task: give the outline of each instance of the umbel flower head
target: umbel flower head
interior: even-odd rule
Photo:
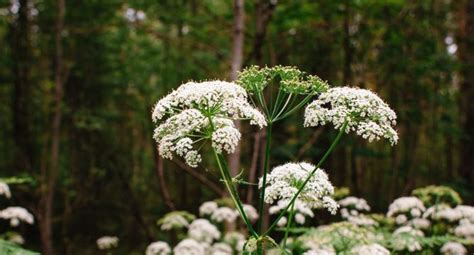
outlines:
[[[313,75],[308,75],[305,73],[294,67],[286,66],[279,66],[258,68],[258,66],[252,66],[245,69],[239,74],[238,83],[248,91],[254,93],[258,91],[263,91],[267,85],[268,85],[276,78],[280,79],[281,89],[287,93],[300,94],[312,94],[319,93],[328,89],[329,85],[317,76]]]
[[[30,224],[34,224],[34,218],[32,214],[28,212],[25,208],[19,207],[9,207],[0,211],[0,219],[2,219],[9,220],[12,227],[17,227],[20,223],[20,221]]]
[[[275,167],[267,176],[267,185],[264,200],[267,203],[271,204],[279,200],[291,200],[292,198],[302,186],[304,182],[315,168],[314,165],[304,162],[297,163],[289,163]],[[334,187],[328,179],[327,174],[321,169],[317,169],[302,190],[298,197],[298,200],[304,203],[310,208],[326,208],[334,215],[339,205],[330,197],[334,192]],[[259,182],[259,188],[262,188],[262,177]]]
[[[171,249],[168,243],[161,241],[157,241],[148,245],[146,251],[146,255],[167,255],[171,254]]]
[[[206,254],[206,250],[207,246],[200,243],[195,240],[191,239],[185,239],[181,241],[177,244],[177,245],[173,250],[174,255],[175,254],[181,254],[198,255],[202,255]]]
[[[323,125],[331,122],[336,129],[341,129],[346,121],[347,125],[344,131],[348,132],[352,131],[370,141],[369,142],[383,138],[389,140],[392,145],[396,144],[398,140],[397,132],[393,128],[396,124],[396,114],[384,101],[371,91],[363,89],[346,87],[340,87],[336,88],[332,88],[322,94],[314,101],[307,106],[305,112],[304,127],[311,127]]]
[[[114,248],[118,246],[119,238],[115,236],[105,236],[98,238],[96,241],[97,247],[101,250],[106,250]]]
[[[154,138],[159,144],[158,149],[161,156],[169,159],[173,159],[173,153],[184,158],[187,164],[192,167],[196,167],[201,161],[201,156],[197,144],[206,140],[211,140],[212,147],[219,153],[233,153],[241,137],[240,132],[234,127],[233,120],[249,120],[251,125],[256,125],[261,128],[266,125],[265,117],[256,109],[250,105],[245,89],[231,82],[219,81],[207,81],[202,83],[190,82],[186,83],[157,102],[153,111],[152,118],[155,123],[161,122],[154,132]]]
[[[207,219],[196,219],[189,225],[188,232],[188,236],[191,238],[200,242],[204,242],[210,244],[215,240],[219,239],[221,237],[221,233],[220,232],[215,225],[211,224]]]
[[[164,230],[179,229],[188,227],[191,221],[195,220],[195,216],[185,211],[175,211],[168,213],[161,218],[157,223],[161,226],[161,230]]]

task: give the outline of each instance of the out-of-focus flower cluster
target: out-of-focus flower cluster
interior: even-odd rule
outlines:
[[[115,248],[118,246],[119,238],[115,236],[104,236],[97,239],[96,242],[98,249],[102,250],[106,250],[110,249]]]

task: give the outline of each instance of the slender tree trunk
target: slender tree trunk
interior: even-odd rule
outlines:
[[[53,206],[56,183],[59,171],[59,151],[62,113],[61,108],[63,93],[63,84],[64,80],[63,63],[62,33],[64,28],[65,2],[64,0],[56,0],[56,9],[57,7],[55,30],[55,80],[54,105],[51,130],[51,147],[49,167],[49,171],[45,173],[44,180],[46,184],[43,194],[41,208],[41,219],[40,224],[43,253],[47,255],[53,255],[54,253],[52,224],[53,210]]]
[[[238,72],[241,70],[242,66],[244,39],[245,17],[244,0],[234,0],[234,13],[233,36],[233,43],[231,65],[231,71],[230,76],[231,80],[237,80]],[[240,170],[241,147],[239,143],[236,147],[235,152],[229,156],[229,165],[232,175],[234,176],[238,174]],[[240,130],[241,128],[241,121],[235,121],[236,128]]]
[[[255,34],[254,44],[253,46],[252,55],[259,66],[263,65],[263,54],[262,49],[264,44],[268,25],[273,15],[274,10],[276,6],[276,1],[264,1],[260,0],[256,3],[255,10],[256,8]]]
[[[34,158],[33,136],[30,123],[31,119],[31,104],[30,100],[31,88],[30,70],[31,62],[30,31],[30,22],[29,15],[28,0],[19,0],[20,6],[16,20],[12,22],[10,29],[11,33],[11,49],[13,61],[12,72],[14,76],[13,113],[13,138],[15,142],[14,155],[14,167],[18,172],[22,172],[31,170]]]
[[[472,101],[474,97],[474,16],[474,1],[470,0],[465,0],[462,5],[459,33],[459,57],[462,64],[461,75],[463,79],[460,86],[461,118],[464,135],[460,145],[460,174],[468,185],[474,183],[474,159],[473,155],[474,149],[474,105]]]
[[[249,176],[248,181],[251,183],[255,183],[257,182],[258,162],[260,150],[261,140],[262,134],[260,130],[255,133],[254,138],[253,152],[249,171]],[[252,185],[249,185],[247,190],[246,199],[246,203],[251,204],[253,199],[254,193],[254,189],[255,191],[256,187]]]
[[[176,208],[171,198],[168,187],[166,183],[164,172],[163,159],[158,155],[158,151],[154,150],[155,163],[155,167],[157,175],[158,176],[160,189],[165,203],[167,206],[169,210],[175,210]]]

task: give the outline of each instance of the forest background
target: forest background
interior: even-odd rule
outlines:
[[[355,136],[346,136],[325,166],[335,186],[350,188],[352,194],[366,198],[376,211],[384,211],[394,198],[409,194],[412,189],[430,184],[442,184],[455,188],[470,205],[474,198],[474,0],[385,0],[287,1],[243,0],[161,0],[157,1],[89,0],[0,0],[0,177],[24,177],[33,181],[20,185],[12,185],[13,199],[2,203],[22,205],[35,215],[34,226],[22,226],[28,248],[50,254],[96,254],[95,240],[102,235],[119,235],[122,254],[144,250],[147,244],[163,235],[156,226],[156,220],[165,213],[174,209],[196,212],[201,202],[224,196],[225,192],[211,164],[206,168],[190,169],[178,160],[164,162],[157,154],[152,135],[151,109],[157,100],[185,81],[216,79],[233,80],[243,67],[256,64],[261,66],[290,65],[319,76],[334,86],[356,86],[376,91],[398,114],[399,145],[392,147],[379,143],[368,143]],[[335,132],[330,129],[303,129],[301,113],[274,127],[275,141],[272,152],[279,162],[271,162],[272,166],[294,160],[314,162],[320,157]],[[244,127],[240,156],[231,156],[233,169],[246,169],[244,176],[252,183],[259,174],[264,132]],[[250,203],[255,201],[255,186],[241,187],[242,196]],[[322,217],[313,221],[315,225],[324,221]]]

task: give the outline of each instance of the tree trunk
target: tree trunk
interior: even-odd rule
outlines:
[[[245,13],[244,4],[244,0],[234,0],[234,13],[233,36],[233,46],[232,50],[231,71],[230,76],[231,80],[237,80],[238,72],[242,69],[242,64],[244,41]],[[231,171],[232,176],[238,175],[240,167],[241,148],[240,143],[236,147],[235,152],[229,156],[229,164]],[[237,129],[241,129],[241,121],[235,121],[235,125]]]
[[[460,145],[460,174],[468,185],[474,183],[474,159],[473,155],[474,147],[474,104],[471,102],[474,97],[474,12],[474,1],[471,0],[463,1],[461,13],[461,19],[459,33],[459,58],[462,64],[461,75],[463,79],[460,86],[461,118],[464,135]]]
[[[169,210],[173,211],[177,209],[176,208],[171,198],[168,187],[166,183],[165,175],[164,174],[163,159],[158,155],[158,151],[155,149],[154,151],[155,165],[156,172],[159,180],[160,191],[161,191],[164,201],[167,206]],[[156,144],[155,147],[156,148]]]
[[[62,33],[64,25],[65,5],[65,0],[57,0],[56,5],[57,11],[56,15],[55,34],[55,79],[54,106],[52,119],[51,134],[51,147],[49,167],[49,172],[44,173],[43,179],[46,184],[43,191],[42,197],[40,230],[42,243],[43,253],[47,255],[53,255],[54,253],[52,224],[53,210],[53,204],[55,192],[55,188],[59,170],[59,150],[62,112],[61,108],[63,93],[63,60],[62,37]]]
[[[12,71],[14,78],[14,89],[12,111],[13,109],[13,138],[15,142],[14,155],[14,161],[13,165],[18,172],[28,171],[32,169],[34,154],[33,136],[30,123],[31,119],[31,105],[30,101],[31,87],[30,70],[31,62],[30,31],[30,22],[29,15],[28,0],[19,0],[20,6],[16,20],[12,22],[10,29],[11,33],[11,49],[13,62]]]

